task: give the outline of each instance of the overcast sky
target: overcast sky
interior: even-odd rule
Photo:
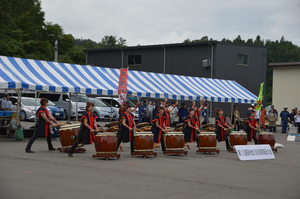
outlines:
[[[112,35],[126,39],[127,45],[134,46],[139,44],[146,45],[172,43],[180,43],[189,37],[191,40],[200,39],[203,35],[220,41],[224,37],[232,40],[239,35],[245,40],[249,38],[255,39],[257,35],[261,35],[262,39],[280,40],[281,36],[299,46],[300,46],[300,0],[249,0],[245,1],[241,0],[208,0],[204,1],[198,0],[95,0],[41,0],[46,21],[56,23],[63,27],[65,34],[71,34],[76,38],[91,39],[98,42],[106,35]]]

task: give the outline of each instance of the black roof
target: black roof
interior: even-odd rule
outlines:
[[[250,47],[263,48],[267,48],[266,46],[249,44],[238,43],[228,42],[222,42],[214,40],[212,41],[199,42],[183,43],[164,44],[153,45],[135,46],[126,47],[110,48],[89,49],[85,49],[82,51],[86,52],[91,51],[106,51],[121,50],[140,49],[158,48],[169,47],[173,47],[190,46],[207,45],[212,44],[216,45],[217,44],[231,45],[242,46]]]

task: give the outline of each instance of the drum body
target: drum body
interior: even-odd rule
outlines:
[[[234,132],[230,133],[230,143],[232,149],[235,145],[247,145],[247,134],[245,132],[241,131],[232,131]]]
[[[183,151],[184,149],[184,143],[185,145],[184,138],[184,134],[181,132],[169,132],[165,134],[165,142],[166,150],[173,151]]]
[[[154,148],[154,136],[152,132],[136,132],[134,135],[134,151],[137,152],[153,152]]]
[[[217,143],[216,134],[213,132],[201,132],[199,135],[199,145],[200,145],[199,149],[217,149]]]
[[[273,133],[271,132],[261,132],[263,133],[259,133],[258,140],[259,138],[259,144],[268,144],[272,147],[270,148],[274,148],[275,144],[275,138]]]
[[[59,130],[60,141],[63,149],[65,149],[70,148],[77,138],[79,133],[80,128],[80,124],[73,124],[71,125],[61,126]],[[82,147],[83,146],[82,143],[79,143],[78,147]]]
[[[95,145],[96,153],[97,155],[104,154],[116,154],[117,152],[117,145],[118,143],[117,138],[115,133],[98,133],[95,137]]]

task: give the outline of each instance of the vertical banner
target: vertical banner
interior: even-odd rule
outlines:
[[[125,99],[126,101],[127,89],[127,69],[122,69],[120,70],[119,85],[118,90],[119,102],[122,104]]]
[[[260,91],[258,99],[256,106],[256,111],[261,111],[262,99],[263,93],[263,89],[264,83],[261,83]]]

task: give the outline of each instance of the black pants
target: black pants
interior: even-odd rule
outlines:
[[[39,136],[39,133],[36,128],[33,136],[32,136],[27,145],[25,150],[27,151],[32,149],[31,148],[31,147],[33,143]],[[54,148],[53,147],[51,140],[51,136],[52,136],[50,129],[49,130],[47,138],[48,148],[49,150]]]
[[[130,142],[131,153],[135,152],[134,151],[134,136],[132,136],[132,138]],[[122,140],[118,138],[118,142],[117,149],[117,151],[119,147],[122,141]]]
[[[256,136],[256,132],[255,131],[253,135],[253,139],[256,145],[257,143],[258,145],[258,140]],[[247,132],[247,140],[250,141],[251,139],[251,131],[249,135]]]
[[[165,143],[164,138],[164,136],[162,135],[160,143],[162,148],[162,151],[166,151]]]
[[[227,150],[231,148],[230,143],[228,138],[229,134],[228,136],[225,132],[225,138],[226,148]]]
[[[295,127],[298,127],[298,133],[300,133],[300,123],[295,123]]]

